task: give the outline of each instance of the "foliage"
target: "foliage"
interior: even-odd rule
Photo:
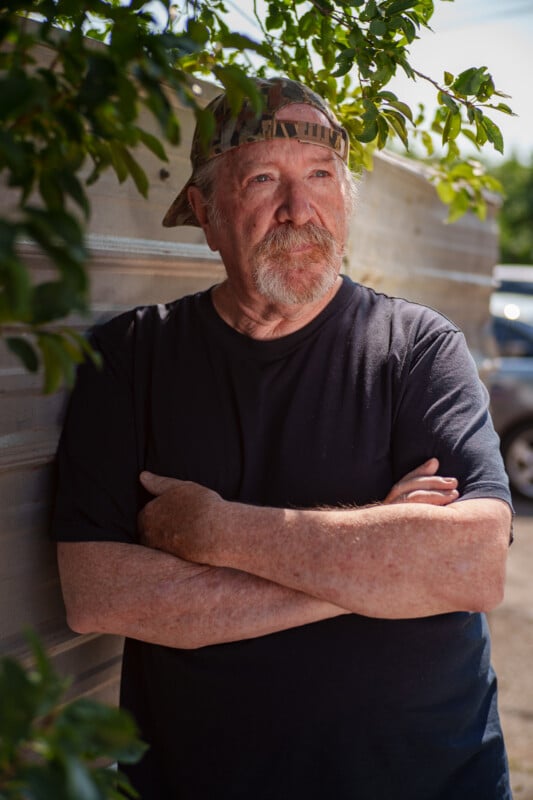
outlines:
[[[533,264],[533,156],[527,165],[514,158],[507,160],[494,170],[495,175],[502,184],[504,192],[504,201],[499,215],[500,229],[500,259],[502,263]]]
[[[35,663],[33,668],[26,669],[17,661],[7,657],[0,661],[0,800],[114,800],[138,796],[124,775],[104,764],[118,760],[127,763],[135,763],[147,748],[137,739],[135,726],[130,716],[121,710],[82,698],[62,705],[68,682],[57,675],[36,637],[29,635]]]
[[[88,353],[84,340],[69,329],[56,327],[68,314],[88,312],[87,251],[83,232],[91,210],[86,189],[110,168],[121,183],[130,176],[140,193],[146,196],[149,182],[134,153],[142,145],[165,161],[164,143],[178,144],[181,126],[169,98],[170,92],[194,112],[203,135],[208,136],[213,120],[201,107],[194,91],[194,76],[206,76],[224,86],[236,110],[247,95],[259,111],[262,101],[248,75],[274,72],[305,82],[328,99],[351,134],[353,168],[371,168],[372,152],[396,136],[405,146],[418,135],[430,155],[437,135],[445,149],[434,173],[440,198],[450,205],[452,219],[471,208],[484,215],[483,190],[498,186],[475,162],[461,162],[458,141],[461,135],[480,148],[487,142],[502,151],[502,135],[486,110],[511,113],[485,67],[472,67],[455,76],[446,71],[441,82],[420,73],[410,61],[409,46],[429,24],[435,6],[431,0],[266,0],[266,17],[255,9],[263,40],[259,43],[231,30],[223,0],[159,1],[157,19],[154,5],[134,0],[7,0],[0,8],[0,115],[0,170],[16,199],[13,210],[0,218],[0,323],[11,349],[31,371],[44,365],[45,391],[53,391],[64,381],[71,384],[75,367]],[[386,87],[399,68],[412,79],[429,80],[435,87],[439,109],[428,123]],[[55,279],[34,286],[19,245],[27,240],[36,244],[55,264]],[[154,136],[138,124],[143,106],[157,120],[160,136]],[[49,66],[39,68],[31,55],[38,43],[50,52]],[[28,18],[37,14],[42,22],[37,25]]]

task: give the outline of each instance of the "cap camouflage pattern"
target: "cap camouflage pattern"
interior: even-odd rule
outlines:
[[[344,162],[348,161],[349,139],[346,130],[342,127],[325,101],[318,95],[304,85],[286,78],[256,79],[256,84],[264,99],[264,107],[259,116],[253,109],[249,101],[245,100],[238,116],[233,116],[225,93],[218,96],[206,107],[214,113],[215,129],[207,148],[201,146],[197,128],[194,133],[191,151],[192,176],[174,201],[164,217],[163,225],[167,227],[182,225],[200,226],[187,200],[188,187],[194,184],[195,171],[208,161],[230,150],[250,143],[278,138],[294,138],[301,142],[310,143],[331,148]],[[329,126],[303,121],[276,121],[276,113],[284,107],[294,103],[310,105],[324,114],[329,121]]]

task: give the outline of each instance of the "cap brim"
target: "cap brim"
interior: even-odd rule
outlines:
[[[187,182],[175,199],[164,216],[162,223],[163,227],[172,227],[186,225],[201,227],[195,215],[190,206],[188,199],[188,189],[192,184],[192,176]]]

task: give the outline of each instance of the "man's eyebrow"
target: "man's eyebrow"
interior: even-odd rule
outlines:
[[[253,159],[240,161],[239,165],[239,169],[244,172],[250,171],[261,170],[267,168],[279,166],[279,159],[267,159],[255,158]],[[332,152],[328,152],[327,148],[323,148],[325,152],[322,154],[317,154],[312,157],[311,160],[314,164],[329,163],[333,163],[337,156]]]

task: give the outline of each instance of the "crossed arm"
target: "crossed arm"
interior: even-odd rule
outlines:
[[[224,501],[215,493],[199,485],[143,474],[143,484],[156,496],[140,515],[140,530],[147,547],[109,542],[61,543],[58,550],[61,577],[70,627],[80,632],[110,632],[170,646],[191,648],[254,637],[351,612],[380,617],[416,617],[458,610],[486,610],[501,601],[511,514],[506,504],[497,500],[469,500],[453,504],[458,495],[455,480],[436,476],[438,464],[433,458],[393,487],[381,505],[365,508],[300,511],[257,507]]]

